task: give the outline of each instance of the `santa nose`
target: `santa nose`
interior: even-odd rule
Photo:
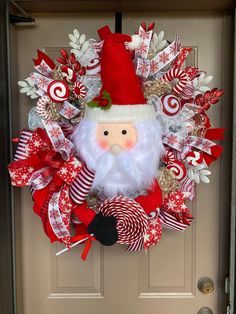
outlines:
[[[120,145],[116,144],[113,144],[110,148],[110,152],[114,155],[116,155],[120,153],[123,149]]]

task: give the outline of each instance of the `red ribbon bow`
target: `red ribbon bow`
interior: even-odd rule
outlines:
[[[81,241],[86,241],[85,244],[81,257],[85,262],[86,259],[88,254],[91,247],[92,241],[94,241],[96,240],[94,236],[89,234],[82,234],[72,237],[71,238],[71,242],[74,243]]]
[[[41,129],[37,129],[32,134],[25,146],[28,158],[14,161],[8,167],[12,181],[12,184],[16,186],[20,186],[32,185],[33,190],[33,198],[34,204],[33,208],[35,213],[40,216],[42,221],[45,232],[52,242],[56,240],[60,241],[54,233],[50,225],[48,217],[48,205],[54,193],[60,191],[65,184],[70,185],[81,169],[81,163],[73,156],[66,161],[62,157],[60,153],[56,152],[53,148],[50,140],[45,130]],[[67,175],[64,174],[66,170]],[[63,169],[65,171],[59,171]]]

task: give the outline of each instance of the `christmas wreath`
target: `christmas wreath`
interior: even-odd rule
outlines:
[[[212,127],[207,111],[219,101],[224,91],[215,88],[211,90],[207,85],[213,78],[197,67],[185,67],[185,61],[192,48],[183,48],[178,37],[172,42],[165,41],[163,30],[158,34],[154,32],[154,24],[147,26],[143,21],[135,35],[112,33],[107,25],[97,31],[101,40],[86,40],[86,36],[75,29],[69,36],[71,51],[60,49],[60,55],[54,61],[42,51],[38,51],[38,57],[34,59],[35,71],[23,81],[19,81],[20,91],[36,101],[36,106],[29,111],[28,120],[29,128],[21,131],[19,138],[13,141],[18,142],[14,160],[9,166],[12,185],[20,187],[28,185],[32,194],[34,212],[41,218],[44,231],[52,242],[57,241],[66,245],[65,251],[80,243],[84,244],[82,258],[85,259],[93,240],[98,241],[104,245],[123,244],[131,251],[146,249],[160,241],[163,227],[183,232],[190,225],[193,218],[190,210],[186,205],[186,200],[193,200],[195,196],[195,186],[201,182],[209,183],[209,165],[221,155],[222,147],[212,141],[223,139],[223,129]]]

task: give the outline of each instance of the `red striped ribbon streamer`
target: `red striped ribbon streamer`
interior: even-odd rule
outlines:
[[[129,245],[127,248],[128,251],[137,251],[141,250],[142,246],[143,246],[143,242],[144,242],[143,238]]]
[[[32,131],[24,129],[21,133],[20,140],[18,144],[14,158],[14,161],[27,159],[29,157],[27,153],[26,152],[25,148],[28,141],[32,135],[33,133]]]
[[[82,204],[86,198],[86,197],[88,194],[92,185],[94,179],[95,173],[87,168],[85,164],[77,176],[72,184],[71,183],[70,190],[70,195],[73,201],[77,204]]]
[[[72,125],[68,123],[69,124],[62,124],[61,127],[62,130],[65,136],[65,137],[69,137],[73,132],[73,127]]]
[[[99,212],[100,212],[105,216],[113,216],[117,219],[117,223],[118,239],[117,243],[129,245],[132,244],[134,245],[129,248],[134,250],[134,249],[140,245],[140,244],[136,242],[142,240],[147,230],[148,222],[145,211],[143,209],[135,200],[127,198],[128,197],[118,196],[119,197],[114,197],[103,202],[99,208]]]
[[[160,209],[159,217],[162,224],[165,228],[179,231],[183,231],[189,226],[186,224],[184,224],[178,221],[177,220],[175,217],[168,213],[161,210]]]
[[[180,189],[178,189],[182,192],[188,192],[189,194],[189,200],[193,200],[195,196],[195,181],[191,180],[187,175],[180,183]]]

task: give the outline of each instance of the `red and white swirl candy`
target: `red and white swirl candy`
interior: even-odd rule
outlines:
[[[61,103],[68,99],[68,98],[70,94],[68,85],[64,82],[60,80],[54,80],[56,81],[52,81],[48,86],[48,87],[47,91],[48,95],[53,102]]]
[[[178,95],[182,92],[185,87],[187,83],[187,79],[188,79],[187,75],[184,70],[177,68],[173,68],[163,76],[163,80],[164,79],[170,82],[175,79],[178,79],[178,83],[174,86],[173,90],[176,95]]]
[[[101,204],[99,208],[99,212],[106,216],[112,216],[116,217],[117,221],[118,240],[117,243],[129,245],[130,244],[143,239],[144,236],[147,230],[148,225],[148,221],[144,209],[134,200],[126,197],[120,196],[118,197],[114,197],[105,201]]]
[[[64,78],[68,81],[71,82],[75,82],[77,78],[77,76],[75,72],[70,68],[67,66],[63,66],[61,67],[61,71],[63,78]]]
[[[86,95],[86,87],[80,82],[78,82],[74,84],[73,87],[73,94],[79,99],[83,99]]]
[[[173,163],[175,161],[175,157],[173,153],[174,152],[169,151],[171,150],[166,150],[165,154],[162,158],[162,161],[168,165]]]
[[[51,99],[46,95],[45,95],[41,97],[38,101],[36,105],[36,110],[40,117],[44,119],[45,120],[46,120],[50,119],[50,115],[48,111],[47,110],[47,106],[51,103]]]
[[[172,172],[177,180],[181,180],[187,175],[187,171],[185,166],[181,161],[177,160],[174,161],[174,162],[168,165],[167,166],[166,168],[172,171]]]
[[[188,164],[192,166],[198,166],[202,164],[204,160],[203,157],[203,156],[200,152],[196,151],[192,151],[190,152],[186,155],[185,159]]]
[[[161,98],[162,109],[165,114],[169,116],[173,116],[177,114],[180,111],[181,107],[179,100],[176,96],[172,95],[163,95]]]

